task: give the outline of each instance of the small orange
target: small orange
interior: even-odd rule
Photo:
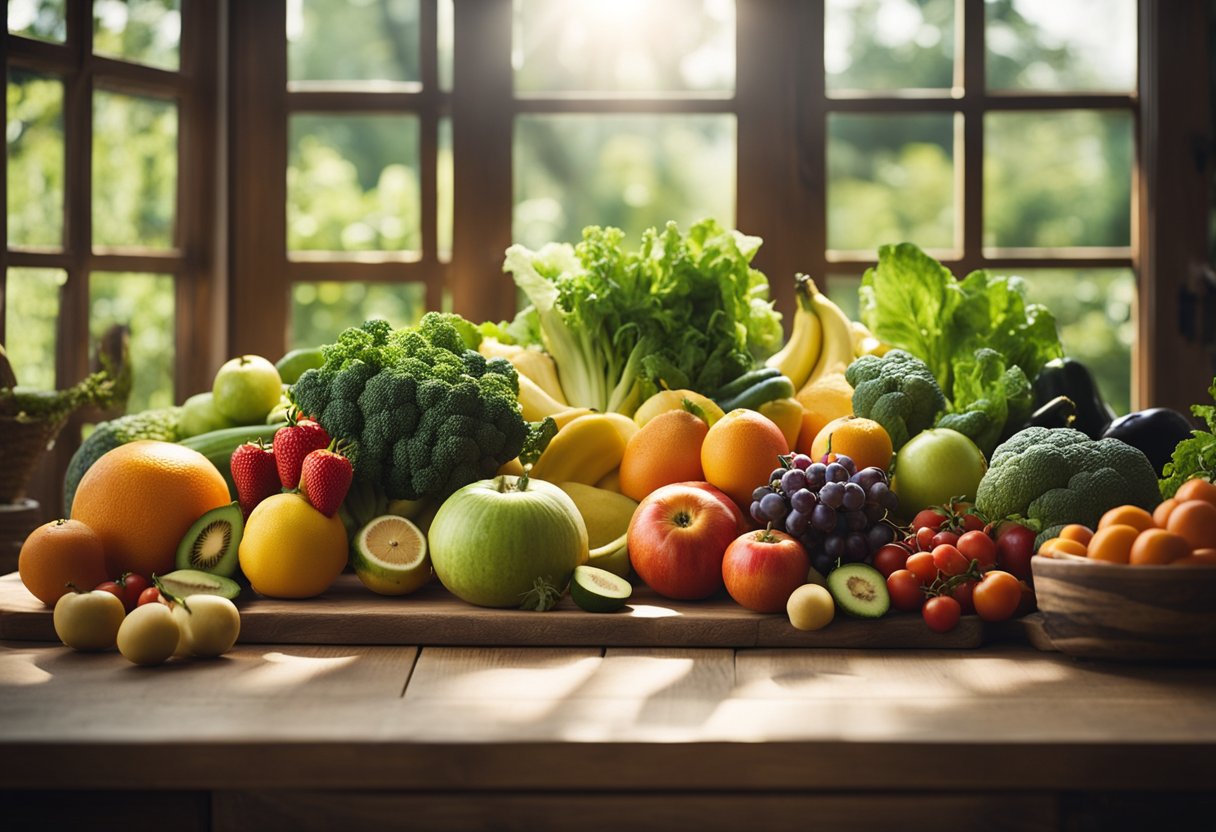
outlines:
[[[701,447],[700,460],[705,480],[727,494],[736,504],[745,509],[750,505],[752,493],[757,486],[765,484],[770,474],[779,464],[778,457],[789,453],[788,443],[779,427],[768,418],[754,410],[739,408],[726,414],[709,428]]]
[[[1094,531],[1083,525],[1079,524],[1068,524],[1059,533],[1059,538],[1074,541],[1087,547],[1094,535]]]
[[[1087,548],[1088,557],[1094,560],[1125,564],[1129,562],[1132,547],[1141,530],[1131,525],[1123,524],[1108,524],[1101,527],[1094,535]]]
[[[621,493],[639,502],[659,487],[675,482],[704,480],[701,459],[701,448],[709,428],[705,421],[685,409],[662,412],[650,419],[628,440],[619,468],[619,478]]]
[[[1142,508],[1132,505],[1123,505],[1111,509],[1104,513],[1097,526],[1098,530],[1114,525],[1126,525],[1134,527],[1140,532],[1157,526],[1153,515]]]
[[[1152,514],[1153,523],[1158,528],[1166,528],[1169,516],[1179,503],[1180,501],[1175,498],[1169,498],[1160,503],[1154,510]]]
[[[886,470],[890,467],[893,451],[891,438],[880,423],[864,417],[847,416],[836,419],[824,426],[813,441],[810,456],[815,460],[821,460],[826,454],[847,455],[853,460],[858,470],[872,466]]]
[[[22,582],[29,591],[46,605],[53,606],[61,596],[72,590],[66,584],[70,583],[82,591],[89,591],[112,576],[107,573],[102,541],[94,531],[80,521],[59,519],[38,527],[24,541],[18,557],[18,572]]]
[[[1181,485],[1175,494],[1175,498],[1180,502],[1196,499],[1203,500],[1216,505],[1216,485],[1202,478],[1194,478]]]
[[[1062,554],[1067,554],[1082,557],[1086,556],[1087,552],[1087,547],[1077,541],[1061,537],[1057,537],[1046,540],[1039,548],[1039,552],[1053,555]]]
[[[1166,529],[1185,538],[1192,549],[1216,547],[1216,506],[1201,499],[1195,499],[1183,502],[1176,506],[1168,518]]]
[[[1174,561],[1171,565],[1205,566],[1216,566],[1216,548],[1196,549],[1191,555]]]
[[[1191,554],[1192,548],[1182,536],[1162,529],[1151,529],[1138,535],[1130,550],[1129,563],[1133,565],[1149,565],[1168,564]]]

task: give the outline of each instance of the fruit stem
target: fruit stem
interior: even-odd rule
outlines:
[[[771,521],[766,526],[766,528],[757,532],[755,539],[757,542],[770,543],[776,543],[780,540],[772,534],[772,525]]]

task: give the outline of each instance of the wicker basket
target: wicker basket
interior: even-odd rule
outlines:
[[[26,485],[41,457],[53,444],[55,439],[67,421],[67,417],[62,417],[55,421],[27,420],[18,417],[0,416],[0,504],[15,502],[23,496]]]

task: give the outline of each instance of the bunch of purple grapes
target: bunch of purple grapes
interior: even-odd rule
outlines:
[[[815,569],[825,575],[839,563],[868,562],[879,549],[894,539],[896,530],[885,518],[898,507],[898,498],[890,488],[887,472],[877,467],[868,467],[858,471],[852,459],[840,454],[831,462],[814,462],[809,455],[797,454],[780,458],[782,466],[773,470],[768,483],[754,489],[750,512],[756,522],[784,531],[802,542]]]

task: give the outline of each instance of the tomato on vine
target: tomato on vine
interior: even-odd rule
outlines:
[[[961,616],[961,607],[958,601],[947,595],[943,595],[929,598],[922,609],[922,615],[929,628],[935,632],[944,633],[953,629],[958,623]]]

